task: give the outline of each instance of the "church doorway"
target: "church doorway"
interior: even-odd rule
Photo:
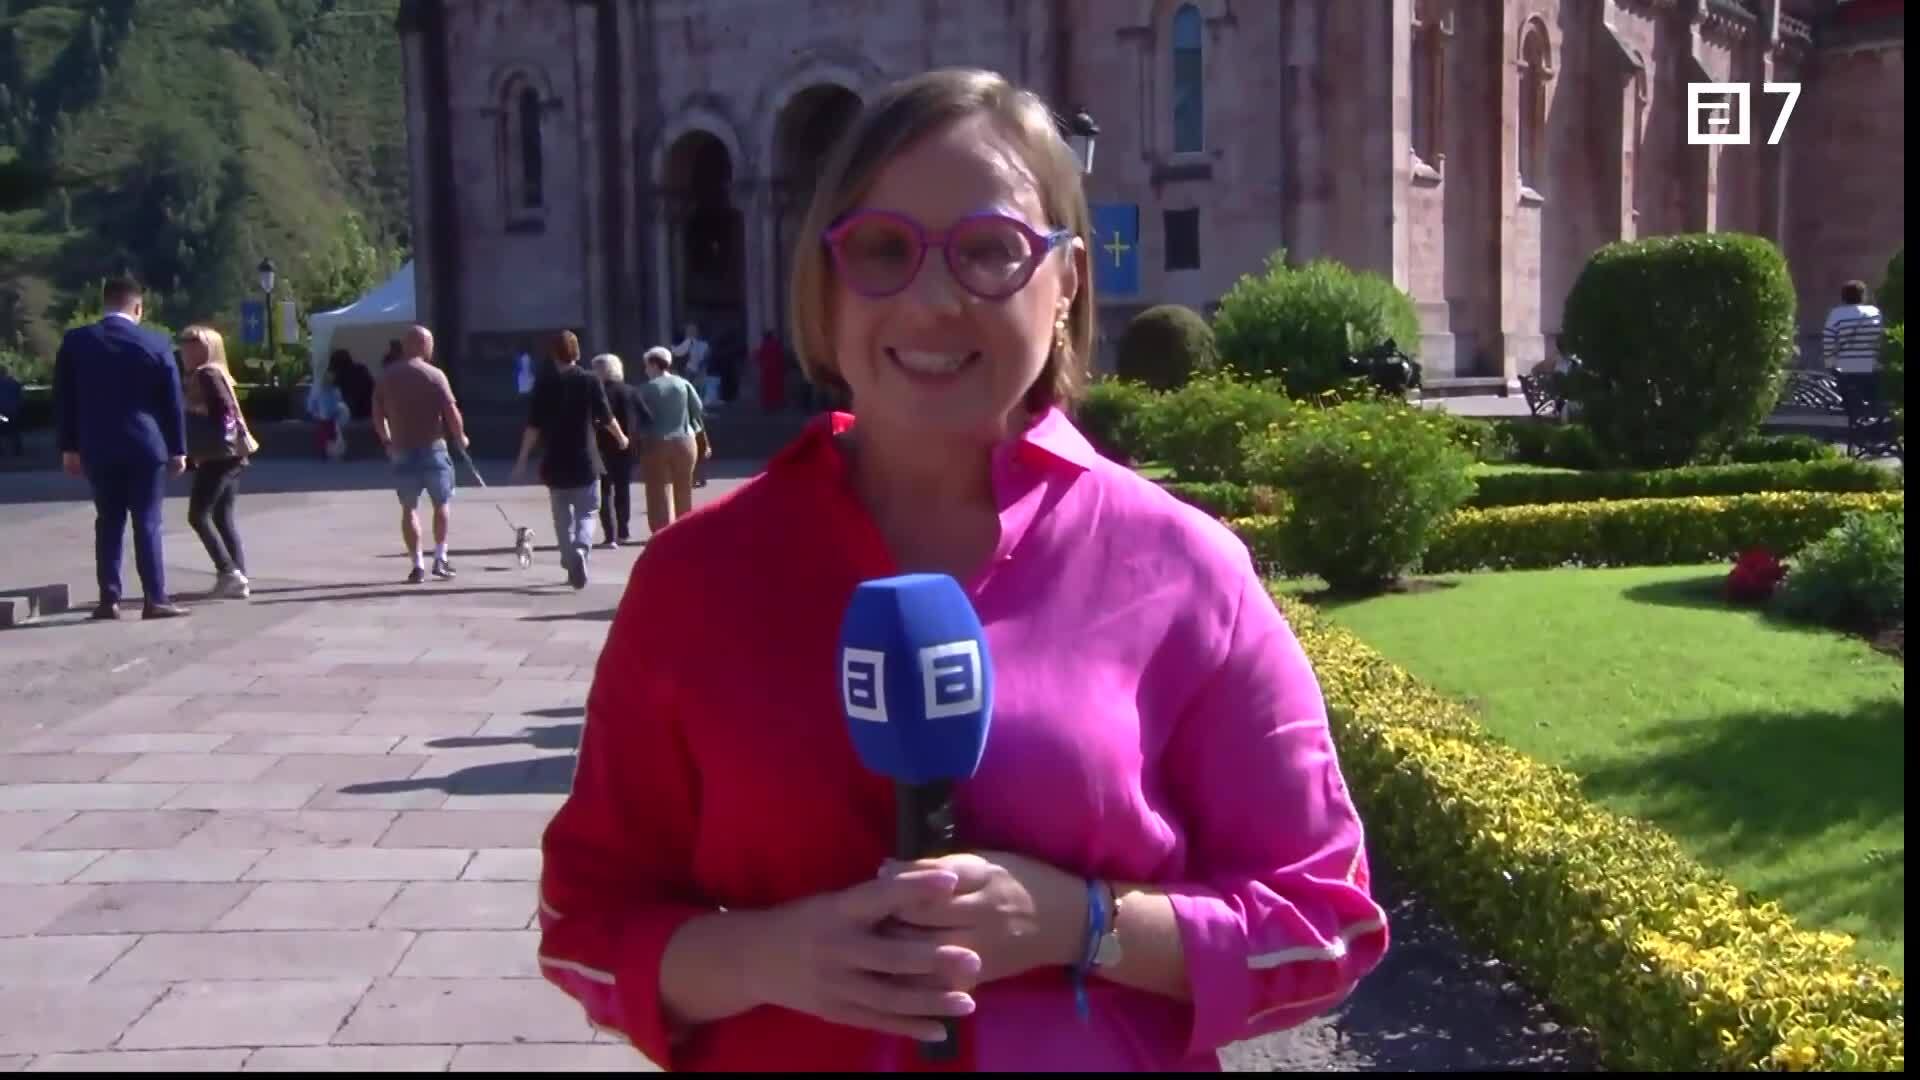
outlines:
[[[677,342],[690,322],[697,325],[710,346],[710,358],[721,363],[743,354],[746,347],[746,288],[743,216],[733,201],[734,165],[726,145],[706,131],[691,131],[675,142],[668,155],[665,181],[673,197],[674,214],[669,244],[671,294],[669,325],[663,329]]]
[[[774,148],[775,171],[773,180],[775,241],[780,261],[775,277],[775,319],[784,340],[788,336],[787,287],[793,254],[800,239],[799,232],[824,160],[861,108],[861,99],[851,91],[836,84],[822,84],[808,88],[789,99],[776,121]]]

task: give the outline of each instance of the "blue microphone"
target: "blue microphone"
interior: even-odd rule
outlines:
[[[894,780],[896,791],[895,858],[912,860],[952,853],[955,846],[952,796],[954,784],[975,774],[985,748],[992,712],[994,680],[983,628],[963,588],[949,575],[910,574],[864,582],[855,589],[841,628],[839,674],[843,709],[853,746],[866,769]],[[922,1046],[926,1058],[949,1061],[959,1048],[949,1020],[947,1040]]]

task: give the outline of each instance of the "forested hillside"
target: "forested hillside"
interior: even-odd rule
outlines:
[[[407,180],[400,43],[393,23],[399,0],[0,0],[0,170],[33,181],[0,206],[0,353],[11,366],[44,364],[66,324],[95,305],[92,288],[107,274],[130,270],[157,292],[156,320],[174,327],[199,318],[235,326],[240,300],[257,295],[255,265],[273,257],[286,285],[280,296],[318,310],[349,299],[392,269],[406,243]]]

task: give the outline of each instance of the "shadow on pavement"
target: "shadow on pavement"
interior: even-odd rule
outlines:
[[[452,587],[438,583],[425,583],[414,585],[398,582],[388,588],[357,592],[327,592],[321,595],[292,596],[254,601],[260,605],[271,606],[302,603],[392,599],[397,597],[422,598],[451,595],[487,595],[541,597],[559,595],[568,590],[564,582],[542,585],[489,587]],[[315,586],[316,589],[333,588],[329,586]]]
[[[525,710],[523,715],[546,719],[567,719],[585,716],[585,706],[562,706]]]
[[[342,787],[339,792],[350,795],[374,795],[436,790],[452,795],[482,796],[495,795],[566,795],[571,789],[583,723],[531,726],[517,736],[485,736],[451,737],[432,741],[429,745],[437,749],[461,749],[521,745],[538,750],[565,750],[565,754],[543,756],[520,761],[492,762],[459,769],[447,775],[355,784]]]
[[[578,612],[567,612],[522,616],[520,621],[547,622],[570,621],[591,621],[610,622],[614,618],[617,608],[606,608],[597,610]]]

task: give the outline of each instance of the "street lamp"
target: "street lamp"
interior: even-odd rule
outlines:
[[[273,308],[273,298],[277,275],[275,266],[270,258],[263,258],[257,269],[258,281],[264,295],[263,311],[266,322],[266,336],[267,354],[266,373],[269,380],[274,380],[277,360],[277,351],[275,347],[275,314]]]
[[[1075,114],[1063,124],[1066,138],[1076,157],[1080,162],[1084,174],[1090,175],[1094,158],[1095,142],[1101,130],[1082,105],[1077,108]]]

